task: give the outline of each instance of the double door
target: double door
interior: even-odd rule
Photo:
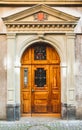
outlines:
[[[21,68],[21,111],[22,115],[37,115],[41,114],[48,115],[53,114],[51,115],[56,115],[60,116],[61,114],[61,101],[60,96],[61,98],[60,91],[60,66],[58,65],[53,65],[39,64],[37,65],[22,65]]]

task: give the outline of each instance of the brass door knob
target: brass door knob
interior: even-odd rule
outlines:
[[[33,92],[34,92],[34,89],[30,90]]]

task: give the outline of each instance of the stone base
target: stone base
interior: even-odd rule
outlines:
[[[15,120],[19,120],[20,118],[20,105],[16,105],[15,108]]]
[[[67,108],[67,119],[76,119],[76,107],[71,105],[68,105]]]
[[[82,120],[82,107],[78,107],[76,110],[76,119],[78,119]]]
[[[9,121],[13,121],[21,119],[20,118],[20,106],[18,105],[7,105],[7,120]]]
[[[9,121],[13,121],[21,119],[20,118],[20,105],[7,105],[7,120]],[[71,105],[63,104],[62,105],[62,119],[76,119],[76,107]]]
[[[76,107],[71,105],[63,104],[62,105],[62,119],[76,119]]]
[[[62,119],[67,119],[67,104],[62,104],[62,109],[61,107],[62,113]]]

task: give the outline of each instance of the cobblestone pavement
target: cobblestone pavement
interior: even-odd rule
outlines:
[[[29,117],[27,118],[21,118],[21,120],[19,121],[10,122],[8,121],[0,121],[0,130],[82,130],[82,121],[80,120],[62,120],[53,118],[49,118],[33,117]]]

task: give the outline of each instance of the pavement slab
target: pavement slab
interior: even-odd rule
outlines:
[[[82,120],[64,120],[52,118],[47,118],[43,117],[45,118],[37,117],[32,117],[24,118],[26,117],[22,118],[21,117],[20,121],[0,121],[0,130],[82,130]]]

